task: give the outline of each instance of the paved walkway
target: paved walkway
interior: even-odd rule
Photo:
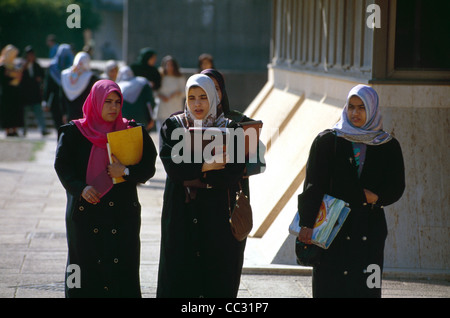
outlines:
[[[56,145],[56,133],[43,138],[35,131],[30,131],[26,139],[22,138],[5,140],[4,132],[0,130],[0,181],[0,298],[64,298],[64,273],[66,262],[66,249],[64,214],[66,201],[65,192],[60,183],[53,168],[54,153]],[[311,298],[311,282],[310,269],[293,266],[274,266],[262,263],[258,256],[258,239],[250,238],[247,245],[244,268],[239,293],[239,298]],[[160,235],[160,217],[165,179],[165,174],[161,163],[158,159],[156,175],[150,182],[138,187],[142,209],[142,218],[141,239],[142,243],[141,260],[141,281],[143,297],[154,298],[156,293]],[[450,282],[443,280],[415,280],[383,279],[383,297],[389,298],[430,297],[450,297]],[[29,144],[42,146],[32,162],[26,160],[32,149]],[[151,136],[157,141],[155,134]]]

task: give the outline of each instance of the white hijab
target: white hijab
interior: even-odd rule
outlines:
[[[122,66],[119,70],[116,80],[122,92],[124,100],[125,101],[131,104],[135,103],[142,91],[145,85],[150,85],[147,79],[139,76],[135,77],[133,72],[129,66]]]
[[[188,99],[189,89],[194,86],[201,87],[206,93],[208,98],[209,104],[209,110],[207,114],[203,120],[196,119],[195,115],[193,115],[186,103],[184,114],[187,120],[190,127],[196,126],[209,127],[222,127],[226,125],[226,120],[222,111],[219,115],[217,112],[217,107],[220,102],[214,83],[211,78],[205,75],[201,74],[195,74],[188,79],[186,83],[185,92],[186,96],[186,100]]]
[[[72,67],[69,68],[62,71],[61,76],[61,84],[65,94],[70,101],[74,100],[81,95],[88,85],[93,74],[90,68],[90,57],[88,53],[84,52],[80,52],[75,56]]]

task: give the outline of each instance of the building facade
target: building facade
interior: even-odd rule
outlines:
[[[267,80],[267,65],[270,58],[271,7],[273,2],[266,0],[248,0],[244,1],[228,0],[124,0],[123,41],[122,55],[125,63],[131,63],[135,61],[141,48],[152,47],[158,54],[158,66],[164,55],[172,55],[178,62],[187,76],[198,71],[198,58],[202,53],[207,53],[213,56],[215,67],[225,75],[227,90],[231,105],[235,109],[244,110],[257,94]]]
[[[266,156],[267,168],[265,173],[250,178],[252,190],[252,204],[255,215],[253,235],[263,241],[265,257],[272,263],[295,264],[293,252],[293,237],[288,235],[287,228],[296,211],[297,196],[302,190],[306,162],[310,146],[317,133],[332,126],[339,118],[349,90],[355,85],[361,83],[373,86],[379,95],[385,130],[394,134],[401,144],[405,162],[406,190],[400,201],[385,208],[389,231],[385,252],[385,266],[387,271],[396,272],[450,275],[450,216],[446,211],[450,203],[449,131],[450,89],[450,42],[442,39],[450,36],[449,20],[446,16],[450,10],[449,1],[361,0],[273,0],[273,14],[271,60],[268,71],[268,82],[247,109],[246,114],[264,122],[262,137],[268,147]],[[276,185],[267,190],[267,183]]]

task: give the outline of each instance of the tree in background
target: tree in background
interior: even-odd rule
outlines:
[[[83,33],[87,30],[96,30],[100,23],[100,16],[94,11],[93,2],[95,1],[84,0],[0,0],[0,46],[1,48],[8,44],[13,44],[22,51],[26,45],[32,45],[38,57],[48,57],[49,50],[46,44],[47,35],[52,34],[56,35],[57,42],[62,43],[68,43],[73,45],[75,51],[81,51],[84,45]],[[67,12],[67,7],[71,4],[76,4],[79,6],[81,15],[81,28],[69,28],[66,21],[72,12]]]

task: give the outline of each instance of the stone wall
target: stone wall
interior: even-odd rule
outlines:
[[[450,145],[447,137],[450,135],[449,121],[450,117],[450,87],[437,85],[373,85],[379,94],[384,119],[384,126],[387,131],[392,131],[401,144],[405,163],[406,185],[405,193],[399,202],[386,208],[389,234],[385,252],[385,263],[387,267],[436,270],[450,271],[450,217],[447,211],[450,204],[450,163],[448,159],[450,155]]]

